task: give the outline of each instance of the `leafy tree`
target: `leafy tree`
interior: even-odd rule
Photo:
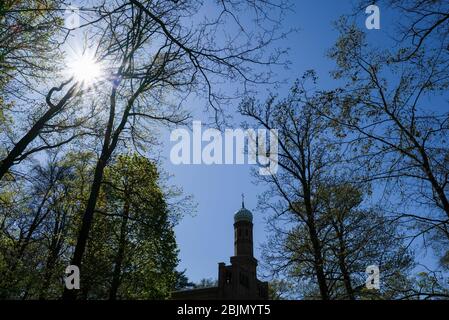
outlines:
[[[17,1],[7,0],[0,3],[0,129],[0,138],[4,147],[0,152],[0,181],[6,174],[10,168],[28,157],[33,153],[57,147],[72,140],[76,135],[68,139],[64,136],[69,128],[73,130],[73,122],[60,119],[50,123],[53,118],[60,116],[61,110],[74,95],[76,87],[72,87],[60,101],[54,105],[52,101],[55,94],[63,89],[67,84],[58,85],[45,92],[49,83],[54,81],[60,70],[62,62],[61,37],[67,36],[67,32],[62,26],[63,20],[61,16],[64,6],[64,2],[58,1],[36,0],[23,0]],[[14,131],[4,124],[6,119],[9,123],[14,121]],[[63,139],[53,137],[52,132],[59,132]],[[25,113],[25,117],[17,116],[21,113]],[[37,139],[40,143],[33,144]]]
[[[364,298],[365,294],[373,295],[372,290],[364,290],[366,277],[365,270],[367,266],[374,265],[378,266],[381,271],[382,283],[393,283],[398,274],[408,274],[414,265],[414,254],[403,244],[403,235],[399,230],[399,224],[387,216],[380,206],[370,207],[364,206],[363,202],[369,195],[369,190],[362,185],[335,182],[324,184],[318,193],[322,204],[321,208],[330,224],[332,236],[326,245],[330,248],[331,255],[329,260],[338,268],[333,277],[337,283],[334,290],[337,298],[349,299]],[[384,288],[376,295],[383,296]],[[393,293],[394,286],[390,284],[389,289]]]
[[[63,4],[59,1],[35,0],[4,0],[0,5],[0,87],[10,85],[6,88],[6,93],[12,93],[12,91],[23,87],[28,88],[39,79],[47,78],[49,74],[55,71],[55,62],[57,62],[57,50],[58,42],[53,37],[63,22],[61,18],[57,13]],[[2,97],[5,93],[2,90]]]
[[[105,173],[104,188],[106,203],[104,210],[106,216],[113,217],[116,227],[111,241],[115,254],[112,261],[113,269],[109,293],[109,299],[124,298],[130,299],[135,298],[160,299],[168,296],[175,282],[175,268],[178,262],[177,255],[177,248],[173,231],[173,222],[170,218],[164,194],[158,185],[159,175],[154,164],[147,159],[136,155],[119,156],[114,164],[107,168]]]
[[[92,234],[87,244],[85,265],[81,274],[81,290],[77,293],[80,299],[163,299],[168,297],[175,283],[176,277],[175,268],[178,262],[173,227],[180,217],[171,213],[166,199],[172,199],[169,190],[163,191],[159,188],[160,178],[155,164],[145,158],[135,155],[119,156],[107,169],[98,206],[98,217],[92,227]],[[44,165],[37,165],[32,171],[33,183],[15,181],[8,192],[3,190],[0,198],[2,202],[0,244],[0,270],[1,274],[0,293],[3,298],[26,299],[59,299],[63,291],[62,277],[72,255],[77,233],[92,179],[93,157],[89,152],[63,154],[53,154]]]
[[[449,45],[448,39],[449,31],[449,4],[443,0],[423,0],[419,1],[411,0],[382,0],[375,2],[379,6],[390,9],[402,17],[396,24],[398,37],[395,38],[399,45],[397,55],[395,61],[404,61],[412,59],[417,56],[424,54],[428,56],[435,55],[445,55],[447,60],[448,53],[447,49]],[[359,2],[358,9],[364,10],[372,1],[363,0]],[[440,67],[445,67],[445,64]]]
[[[338,162],[335,145],[326,133],[331,131],[331,127],[328,121],[317,113],[313,107],[318,101],[315,97],[309,96],[306,87],[309,83],[313,84],[316,80],[315,72],[309,71],[291,87],[289,96],[277,103],[275,96],[269,97],[265,103],[260,104],[253,98],[245,99],[240,106],[240,112],[267,130],[277,129],[279,145],[279,172],[275,174],[259,178],[269,186],[269,191],[261,198],[260,205],[262,209],[274,211],[273,228],[277,230],[276,221],[286,225],[293,223],[296,227],[300,226],[305,244],[310,250],[310,256],[308,260],[310,264],[309,276],[315,278],[322,300],[330,299],[330,288],[326,279],[324,241],[325,228],[322,223],[322,218],[314,202],[316,191],[320,182],[328,178],[330,167]],[[271,263],[276,264],[275,259],[271,259]],[[283,268],[280,264],[276,269]],[[281,255],[286,250],[280,250]]]
[[[188,277],[185,275],[186,269],[182,270],[184,271],[175,271],[175,278],[176,280],[174,286],[173,291],[177,291],[194,288],[195,284],[194,283],[189,281]]]
[[[36,79],[45,77],[45,72],[52,71],[53,63],[56,59],[54,47],[55,43],[51,43],[49,39],[60,22],[56,16],[50,14],[48,10],[56,9],[56,3],[52,1],[43,1],[25,0],[17,1],[5,0],[0,3],[0,128],[2,133],[9,131],[12,119],[8,112],[13,107],[15,99],[20,99],[24,93],[36,83]],[[4,148],[0,148],[0,157],[3,158]],[[29,10],[30,7],[37,10]]]
[[[386,183],[387,188],[393,190],[401,204],[394,214],[405,224],[413,223],[417,231],[411,241],[422,235],[431,239],[430,244],[435,247],[447,241],[449,212],[448,182],[449,162],[447,142],[448,128],[448,114],[444,108],[448,84],[447,77],[448,63],[443,54],[435,54],[434,49],[424,52],[425,43],[419,44],[419,49],[410,51],[407,59],[398,59],[398,53],[393,50],[374,51],[366,41],[364,33],[343,19],[339,25],[341,36],[329,54],[337,63],[337,69],[334,73],[335,78],[345,80],[345,86],[328,94],[329,101],[333,101],[333,107],[327,116],[338,126],[344,127],[351,142],[351,149],[356,152],[348,155],[359,168],[364,181]]]
[[[272,232],[271,237],[264,248],[264,259],[268,269],[272,275],[295,279],[304,286],[303,296],[312,299],[354,299],[362,297],[360,291],[365,285],[365,270],[368,265],[376,264],[383,270],[385,279],[392,277],[398,272],[407,272],[412,265],[413,260],[409,251],[402,245],[397,223],[388,220],[383,211],[378,208],[365,207],[363,202],[369,194],[369,185],[350,183],[357,180],[351,173],[351,167],[344,162],[342,132],[324,115],[332,104],[327,103],[326,93],[312,92],[308,88],[315,83],[316,78],[313,72],[307,72],[292,88],[288,97],[279,101],[271,96],[263,105],[250,98],[244,101],[240,108],[242,113],[266,129],[277,129],[279,142],[279,170],[275,175],[259,176],[260,180],[268,185],[269,191],[260,198],[260,209],[272,211],[269,221],[269,227]]]
[[[268,290],[269,288],[269,299],[272,300],[286,300],[296,296],[295,293],[297,293],[293,283],[292,282],[285,279],[279,279],[281,280],[274,279],[276,280],[269,281]]]
[[[62,287],[62,278],[65,268],[69,263],[67,253],[73,245],[73,237],[76,227],[76,221],[80,211],[80,204],[85,196],[83,188],[88,188],[89,184],[91,153],[67,154],[64,160],[60,160],[60,153],[49,153],[46,158],[47,162],[33,166],[28,176],[22,178],[18,177],[11,181],[2,192],[2,237],[9,240],[1,248],[3,256],[7,257],[7,267],[2,273],[0,288],[3,297],[27,299],[44,298],[56,298],[60,296]]]

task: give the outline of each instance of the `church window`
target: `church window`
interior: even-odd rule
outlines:
[[[230,272],[226,272],[226,275],[225,280],[226,284],[230,284],[231,282],[232,277],[232,273]]]

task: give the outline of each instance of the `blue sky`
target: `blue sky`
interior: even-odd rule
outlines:
[[[241,193],[245,194],[245,203],[247,208],[253,211],[254,219],[255,257],[260,259],[260,246],[266,239],[264,220],[266,213],[256,211],[257,195],[263,191],[263,186],[257,186],[252,183],[254,179],[250,174],[250,166],[246,165],[173,165],[168,161],[164,161],[165,170],[175,175],[171,183],[182,186],[185,192],[194,195],[198,208],[195,216],[185,216],[176,229],[177,240],[180,250],[180,260],[179,270],[187,269],[187,277],[196,282],[203,278],[217,278],[217,262],[224,262],[229,263],[229,257],[233,255],[233,215],[241,207]],[[291,34],[289,38],[281,44],[291,49],[289,59],[292,63],[287,71],[282,72],[279,79],[288,79],[288,84],[276,91],[281,94],[286,92],[291,83],[305,71],[309,69],[315,69],[320,78],[319,85],[323,88],[331,88],[336,84],[329,78],[329,72],[334,66],[333,62],[326,57],[326,52],[334,43],[338,35],[331,24],[342,15],[351,12],[352,5],[350,1],[332,1],[316,0],[314,1],[296,1],[295,12],[290,13],[284,23],[286,26],[299,29],[297,33]],[[168,131],[162,135],[162,141],[165,145],[164,152],[165,159],[169,159],[170,147],[175,143],[170,143]],[[369,36],[375,41],[381,41],[386,38],[386,30],[372,30]],[[230,106],[230,112],[234,118],[234,124],[238,125],[242,119],[232,111],[235,106]],[[365,15],[361,12],[358,18],[360,26],[364,26]],[[267,93],[267,88],[261,88],[261,97]]]

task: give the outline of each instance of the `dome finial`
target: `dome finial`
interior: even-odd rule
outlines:
[[[251,211],[245,208],[245,204],[244,203],[245,197],[243,193],[241,194],[242,200],[242,207],[235,213],[234,217],[234,221],[236,222],[241,221],[245,221],[252,222],[253,217]]]

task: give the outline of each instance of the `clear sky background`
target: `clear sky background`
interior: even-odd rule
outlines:
[[[268,213],[256,211],[257,197],[263,190],[263,186],[257,186],[252,183],[254,179],[250,174],[250,167],[246,165],[173,165],[168,161],[163,161],[165,170],[174,175],[171,183],[182,186],[185,192],[193,195],[198,205],[196,216],[185,216],[176,228],[176,236],[180,251],[179,271],[186,269],[189,279],[196,282],[204,278],[217,278],[218,262],[229,262],[229,257],[233,255],[233,215],[241,207],[241,193],[245,194],[245,206],[253,212],[254,222],[255,256],[260,260],[260,246],[268,236],[265,230],[264,218]],[[336,41],[338,34],[332,25],[341,15],[351,13],[353,7],[351,1],[311,0],[296,1],[295,12],[290,13],[284,23],[285,26],[300,29],[279,45],[290,47],[289,59],[292,63],[289,70],[282,73],[279,79],[289,79],[288,84],[276,91],[281,95],[286,92],[295,79],[308,69],[315,69],[320,79],[319,84],[320,88],[330,88],[336,85],[330,78],[329,73],[335,65],[325,54]],[[367,39],[382,46],[389,42],[389,34],[393,33],[394,23],[388,24],[389,14],[381,9],[381,30],[369,30]],[[169,132],[164,132],[160,138],[165,145],[163,154],[168,160],[170,148],[174,144],[169,141]],[[230,105],[229,112],[234,118],[233,124],[237,125],[243,120],[234,112],[236,105]],[[366,15],[362,12],[356,17],[360,27],[364,27]],[[267,94],[267,88],[261,88],[261,97]],[[201,120],[198,116],[195,120]]]

